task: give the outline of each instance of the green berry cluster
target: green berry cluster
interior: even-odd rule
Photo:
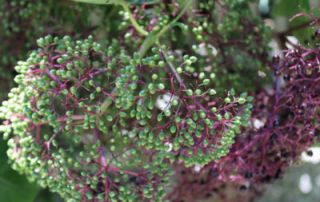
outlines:
[[[1,54],[0,59],[0,80],[9,85],[0,85],[0,101],[4,98],[12,84],[12,75],[15,75],[14,66],[18,60],[24,58],[27,53],[32,49],[36,47],[35,39],[49,34],[54,35],[71,35],[76,38],[81,38],[86,37],[90,34],[94,34],[98,37],[100,35],[106,37],[118,32],[117,24],[122,19],[114,16],[118,16],[119,7],[101,7],[94,5],[76,4],[70,1],[60,0],[0,0],[0,33],[1,45],[0,50]]]
[[[230,0],[200,1],[185,0],[179,5],[154,2],[147,5],[124,4],[124,10],[119,6],[94,7],[62,1],[2,1],[0,16],[5,20],[0,27],[5,37],[14,40],[18,34],[24,37],[18,48],[8,43],[9,50],[19,50],[23,55],[36,40],[38,48],[30,53],[27,60],[18,62],[15,69],[18,73],[14,80],[18,86],[13,88],[0,108],[0,119],[4,120],[0,128],[9,144],[8,155],[14,168],[42,186],[60,194],[67,201],[164,201],[172,186],[174,172],[177,167],[201,168],[226,156],[235,139],[247,125],[251,116],[253,97],[241,92],[258,89],[263,84],[253,86],[265,64],[269,32],[259,19],[253,16],[249,6],[250,0],[234,1]],[[17,54],[9,51],[3,58],[2,64],[12,63],[18,58]],[[76,40],[93,32],[96,37],[89,36],[86,40]],[[48,33],[54,34],[34,40],[38,36]],[[61,38],[54,36],[68,33],[72,35]]]
[[[237,91],[252,91],[262,87],[270,78],[270,72],[265,68],[269,57],[267,53],[269,40],[271,35],[270,31],[259,17],[253,15],[250,5],[254,1],[250,0],[237,1],[229,0],[218,0],[216,1],[191,1],[190,7],[185,12],[180,19],[176,21],[176,16],[171,17],[173,13],[181,14],[182,7],[189,1],[183,1],[178,9],[173,5],[162,4],[156,5],[149,9],[141,9],[137,6],[137,10],[142,12],[137,14],[137,20],[141,26],[145,28],[151,34],[157,36],[159,44],[165,44],[170,47],[173,47],[177,51],[193,55],[198,57],[198,62],[192,65],[187,64],[187,68],[189,72],[198,71],[213,73],[221,77],[215,81],[215,89],[220,96],[229,88],[231,82],[233,88]],[[137,44],[135,47],[139,48],[141,43],[149,44],[150,40],[144,40],[138,35],[134,35],[131,30],[128,34],[127,43],[132,45]]]
[[[187,20],[190,28],[192,24],[192,31],[198,44],[193,45],[193,50],[199,53],[199,48],[204,49],[203,54],[210,60],[203,61],[203,66],[211,67],[211,71],[222,77],[217,83],[217,88],[222,90],[232,82],[233,89],[244,91],[251,91],[263,86],[265,78],[259,75],[269,74],[265,67],[265,63],[268,57],[266,50],[268,50],[268,44],[270,37],[270,32],[268,29],[258,17],[253,17],[252,12],[249,7],[251,0],[239,1],[225,0],[227,1],[220,1],[200,2],[199,5],[200,12],[207,14],[203,17],[201,15],[196,20],[192,19]],[[244,78],[251,78],[249,79],[242,79]]]
[[[15,169],[26,174],[32,179],[58,193],[68,201],[103,201],[107,198],[113,201],[161,201],[171,177],[174,163],[182,163],[188,166],[203,165],[227,155],[229,147],[234,143],[234,138],[247,123],[250,116],[252,98],[244,93],[236,98],[234,90],[230,91],[225,99],[217,98],[213,88],[214,76],[196,72],[189,74],[187,69],[177,70],[185,65],[191,65],[197,61],[197,57],[185,55],[180,61],[164,47],[152,49],[152,54],[142,59],[137,54],[129,55],[125,50],[119,49],[119,43],[114,41],[105,49],[90,37],[83,41],[75,41],[67,36],[62,39],[48,36],[37,40],[39,49],[31,52],[27,60],[18,62],[16,70],[19,74],[14,78],[18,86],[12,89],[0,110],[0,117],[6,120],[0,129],[9,140],[8,154]]]
[[[120,58],[114,57],[115,44],[110,45],[106,53],[101,50],[101,46],[93,41],[91,37],[84,41],[72,41],[70,37],[59,39],[48,36],[38,40],[39,49],[31,53],[27,61],[17,63],[16,69],[20,74],[14,79],[18,86],[9,93],[9,100],[4,102],[1,111],[1,117],[8,120],[8,124],[4,124],[1,129],[7,137],[11,132],[15,135],[10,138],[8,154],[12,161],[14,169],[26,174],[44,186],[48,186],[52,191],[57,192],[68,201],[92,200],[103,201],[107,198],[113,201],[137,201],[141,198],[159,201],[164,194],[163,185],[167,180],[165,175],[170,173],[170,168],[161,162],[171,154],[160,153],[156,156],[151,152],[145,152],[136,145],[138,132],[141,133],[140,129],[130,126],[129,109],[136,108],[132,94],[127,94],[123,85],[133,88],[136,75],[135,70],[126,63],[130,61],[128,56],[120,52]]]

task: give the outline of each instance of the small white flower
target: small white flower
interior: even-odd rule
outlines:
[[[129,131],[125,129],[122,129],[121,132],[122,135],[127,135]]]
[[[266,73],[262,71],[258,71],[258,76],[262,78],[266,77]]]
[[[168,148],[167,152],[171,152],[173,147],[172,143],[168,142],[166,142],[165,145],[169,147]]]
[[[217,56],[218,52],[217,50],[213,45],[209,44],[208,46],[211,50],[211,52],[213,56]]]
[[[263,127],[264,126],[264,122],[262,122],[262,121],[258,119],[254,119],[253,121],[253,125],[255,129],[259,129]]]
[[[177,100],[178,99],[177,96],[174,95],[169,93],[166,93],[166,94],[159,96],[158,97],[156,101],[156,102],[155,106],[162,111],[164,111],[170,109],[173,100]]]
[[[211,48],[211,54],[214,56],[216,56],[218,53],[217,49],[212,45],[210,44],[207,45],[206,43],[203,43],[199,44],[197,51],[197,55],[198,54],[202,56],[207,56],[208,54],[207,46],[210,50]]]
[[[307,194],[311,192],[312,190],[313,189],[310,175],[305,173],[306,174],[301,175],[299,182],[299,188],[302,193]]]
[[[198,171],[199,173],[202,168],[202,166],[197,164],[197,165],[194,166],[194,171],[198,173]]]

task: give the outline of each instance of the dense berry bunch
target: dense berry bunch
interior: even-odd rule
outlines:
[[[79,20],[81,26],[77,27],[75,33],[69,30],[64,31],[50,23],[44,27],[45,21],[35,20],[29,25],[21,25],[21,19],[31,19],[33,13],[44,8],[42,0],[27,7],[28,3],[4,3],[6,11],[21,6],[26,7],[16,16],[3,14],[5,35],[22,34],[28,42],[35,38],[30,33],[23,30],[39,27],[55,35],[68,33],[73,36],[61,38],[48,36],[38,40],[38,49],[30,53],[28,59],[15,67],[19,74],[15,79],[18,86],[9,93],[9,98],[0,109],[0,118],[5,120],[0,129],[9,140],[8,154],[14,168],[70,201],[194,201],[214,197],[223,201],[247,201],[261,191],[264,183],[280,177],[286,168],[295,162],[300,153],[314,142],[319,131],[319,78],[318,64],[320,53],[318,49],[299,49],[284,51],[280,57],[275,57],[271,69],[263,68],[268,64],[267,47],[269,32],[258,17],[253,17],[249,0],[239,1],[227,0],[205,1],[154,1],[143,2],[118,0],[115,7],[106,7],[110,23],[97,23],[106,29],[101,34],[106,38],[113,36],[106,46],[95,42],[92,37],[77,41],[73,39],[98,29],[87,20],[101,11],[84,12],[85,5],[74,7],[85,14],[79,16],[75,13],[70,13],[72,21]],[[45,16],[52,16],[53,10],[44,10]],[[237,190],[247,190],[245,196]],[[59,2],[63,5],[73,5],[63,1]],[[266,81],[275,87],[266,87]],[[242,91],[250,91],[251,97]]]
[[[220,1],[193,4],[192,0],[188,0],[181,4],[170,4],[156,3],[131,5],[123,2],[124,11],[119,12],[119,7],[110,8],[105,34],[112,37],[115,33],[126,32],[109,43],[107,48],[103,48],[90,37],[83,41],[75,41],[68,37],[61,39],[49,36],[37,40],[39,48],[31,53],[26,61],[17,63],[16,69],[19,74],[15,79],[18,86],[9,93],[9,100],[4,102],[0,112],[0,117],[5,120],[1,128],[9,142],[8,154],[14,168],[40,184],[48,187],[70,201],[161,201],[174,198],[167,194],[174,188],[175,180],[180,176],[173,173],[181,168],[201,170],[228,155],[230,147],[235,143],[235,139],[248,125],[251,116],[252,102],[253,98],[245,93],[240,94],[238,90],[259,89],[263,84],[254,85],[262,73],[261,68],[265,63],[268,32],[258,18],[254,18],[249,8],[249,1],[236,2]],[[33,28],[39,33],[61,34],[62,29],[50,23],[52,19],[43,18],[27,15],[33,12],[52,17],[55,12],[40,1],[30,6],[26,3],[6,3],[2,4],[7,12],[17,6],[22,13],[16,16],[2,14],[6,19],[3,25],[6,34],[13,39],[15,34],[22,35],[20,52],[35,36],[30,32]],[[72,35],[86,35],[94,26],[86,24],[90,12],[76,6],[82,14],[81,16],[69,11],[65,14],[59,14],[56,18],[68,23],[68,19],[81,22]],[[63,1],[52,7],[64,11],[58,5],[72,5]],[[22,19],[32,18],[31,24],[24,24]],[[117,17],[118,12],[124,21]]]
[[[209,164],[199,172],[195,172],[190,169],[179,168],[180,182],[171,196],[173,198],[182,198],[178,193],[186,192],[192,187],[193,192],[186,196],[185,201],[191,201],[196,198],[214,197],[223,201],[248,201],[248,198],[257,196],[255,195],[262,191],[262,185],[280,177],[285,170],[296,161],[302,151],[306,150],[311,144],[318,140],[319,130],[319,110],[320,104],[319,99],[320,85],[319,62],[320,53],[318,49],[308,49],[301,48],[294,50],[288,50],[284,52],[282,57],[276,56],[273,63],[273,69],[275,77],[274,89],[262,92],[257,95],[255,99],[253,115],[251,119],[252,125],[242,132],[236,139],[236,141],[227,157],[223,158],[217,162]],[[228,194],[228,190],[233,190],[234,194]],[[243,190],[248,190],[244,193],[243,194]]]
[[[102,34],[106,37],[115,33],[119,30],[117,25],[121,19],[119,18],[113,18],[113,16],[118,16],[118,8],[108,7],[99,7],[94,5],[76,4],[70,1],[62,0],[0,0],[0,39],[1,45],[0,50],[1,54],[0,59],[0,82],[9,85],[1,85],[0,90],[0,101],[5,97],[3,94],[7,94],[8,90],[12,84],[12,79],[15,73],[13,68],[19,59],[23,59],[30,50],[36,47],[36,40],[40,37],[46,35],[63,35],[67,34],[77,38],[87,37],[90,34],[95,34],[99,39],[98,35]],[[108,29],[105,28],[105,24],[108,24]]]
[[[268,57],[266,50],[268,50],[267,43],[270,38],[268,28],[263,24],[259,18],[252,16],[252,12],[249,8],[250,1],[240,1],[226,0],[222,1],[218,0],[216,1],[200,2],[199,7],[195,14],[197,16],[195,19],[189,18],[186,24],[191,28],[198,46],[193,46],[193,49],[200,46],[204,46],[208,52],[204,65],[213,67],[210,71],[222,76],[216,84],[217,88],[224,89],[232,83],[232,87],[237,90],[244,91],[248,90],[252,91],[264,85],[264,80],[268,73],[265,67]]]
[[[35,40],[39,37],[49,34],[54,35],[70,35],[76,38],[80,36],[86,37],[89,33],[94,34],[95,38],[108,38],[117,36],[122,46],[131,52],[139,50],[142,55],[146,54],[151,47],[159,41],[169,46],[175,51],[190,55],[196,55],[199,59],[197,66],[186,66],[187,72],[199,71],[212,72],[222,77],[215,84],[217,94],[224,93],[226,87],[231,89],[230,82],[235,90],[240,91],[252,90],[255,86],[260,88],[262,82],[256,82],[262,79],[256,75],[265,75],[261,68],[265,62],[268,36],[268,32],[259,18],[253,16],[249,6],[250,1],[233,2],[235,1],[195,2],[190,0],[179,3],[175,1],[169,4],[155,1],[128,1],[132,4],[120,3],[126,6],[123,12],[119,6],[103,6],[74,4],[68,1],[61,0],[55,1],[13,1],[1,0],[0,5],[0,37],[3,41],[1,48],[0,66],[6,72],[10,71],[18,59],[22,59],[31,48],[35,47]],[[244,75],[249,76],[256,79],[242,79]],[[127,1],[120,0],[118,3]]]
[[[139,58],[138,53],[131,57],[114,42],[105,51],[90,38],[84,41],[72,41],[69,36],[62,39],[48,37],[38,39],[39,49],[31,53],[27,61],[18,63],[16,69],[20,74],[14,79],[18,84],[18,88],[13,88],[9,94],[9,100],[4,102],[0,116],[6,120],[1,128],[5,135],[15,134],[10,137],[8,154],[12,161],[14,168],[36,180],[42,185],[49,187],[71,201],[86,200],[102,201],[106,199],[131,201],[152,199],[154,201],[161,199],[165,193],[164,185],[168,183],[173,164],[181,163],[188,167],[193,166],[201,166],[227,155],[236,135],[241,131],[241,127],[246,126],[250,117],[252,98],[244,94],[237,98],[233,90],[223,99],[215,97],[215,90],[211,87],[214,83],[214,74],[206,75],[202,72],[186,75],[178,73],[176,69],[186,64],[196,63],[197,57],[186,55],[180,59],[168,54],[165,47],[151,49],[153,54],[145,58]]]
[[[139,23],[150,35],[147,40],[143,40],[143,34],[137,32],[133,29],[126,34],[126,42],[137,49],[144,53],[151,45],[154,37],[162,44],[165,44],[174,50],[183,54],[196,55],[199,59],[196,65],[187,65],[185,68],[186,72],[191,73],[195,71],[201,71],[210,73],[214,73],[219,76],[215,83],[215,87],[218,94],[225,92],[226,88],[233,88],[237,91],[252,91],[263,86],[268,79],[269,71],[264,67],[268,60],[267,49],[267,45],[270,38],[269,30],[262,22],[260,18],[254,16],[250,7],[251,0],[239,1],[227,0],[205,1],[196,1],[188,0],[183,3],[171,4],[157,4],[147,7],[135,6],[135,13]]]

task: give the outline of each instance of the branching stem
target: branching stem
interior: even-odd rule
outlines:
[[[192,4],[193,0],[186,0],[179,14],[168,24],[162,28],[159,32],[150,34],[145,40],[142,45],[139,51],[139,54],[140,58],[143,58],[146,53],[154,43],[156,43],[162,35],[166,33],[178,20],[182,17]]]
[[[123,8],[129,15],[129,18],[132,24],[132,25],[137,31],[139,33],[143,36],[148,36],[149,33],[145,30],[144,29],[144,28],[139,25],[135,18],[130,10],[129,5],[128,3],[123,0],[119,0],[119,3]]]

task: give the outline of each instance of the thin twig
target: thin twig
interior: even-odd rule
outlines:
[[[171,73],[172,73],[179,83],[181,87],[185,89],[186,87],[186,86],[183,81],[179,74],[177,72],[175,68],[171,62],[167,60],[166,54],[162,51],[160,51],[160,53],[163,59],[167,65],[167,66]]]

